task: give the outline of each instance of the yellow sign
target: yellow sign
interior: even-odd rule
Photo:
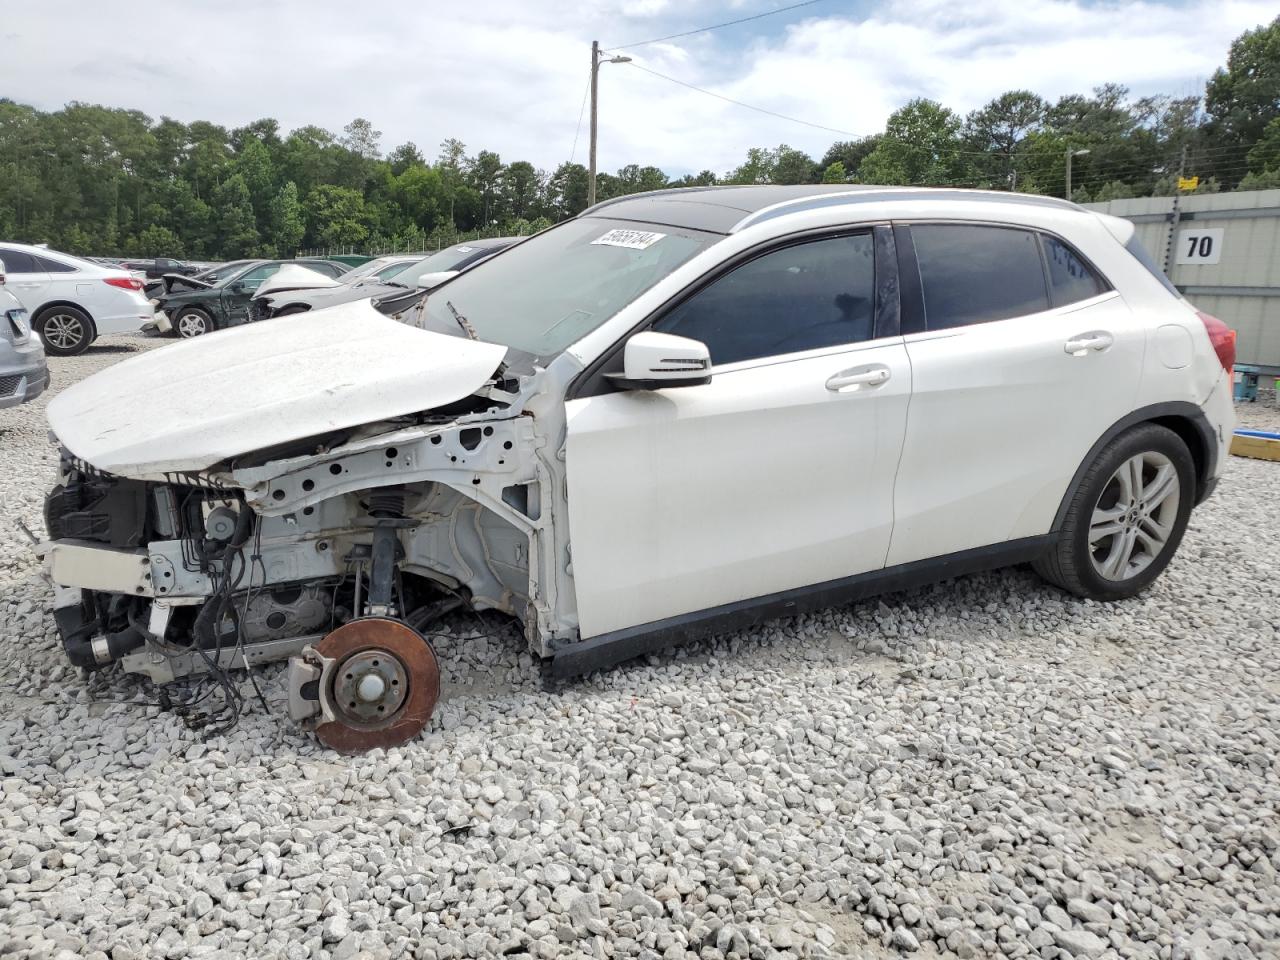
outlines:
[[[1190,177],[1178,177],[1178,190],[1194,190],[1198,188],[1199,182],[1198,176]]]

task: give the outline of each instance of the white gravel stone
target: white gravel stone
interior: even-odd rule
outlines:
[[[765,958],[900,956],[1154,958],[1279,957],[1280,672],[1276,655],[1280,593],[1280,464],[1231,458],[1216,495],[1196,513],[1168,573],[1136,600],[1105,606],[1068,597],[1016,568],[766,624],[545,691],[517,630],[493,618],[457,617],[437,644],[445,696],[428,731],[412,744],[351,759],[329,754],[285,720],[281,666],[260,670],[271,714],[252,699],[236,731],[210,739],[153,706],[154,688],[111,670],[83,679],[64,662],[49,611],[51,594],[18,522],[42,534],[41,501],[56,467],[40,401],[0,413],[0,955],[20,957],[401,957],[531,956]],[[155,342],[109,337],[83,357],[51,360],[55,390]],[[1280,428],[1275,408],[1242,408],[1252,427]]]

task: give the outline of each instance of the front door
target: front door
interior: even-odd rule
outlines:
[[[720,277],[661,317],[652,328],[706,342],[712,355],[712,381],[700,386],[607,392],[568,402],[567,466],[571,556],[583,639],[881,568],[890,540],[894,475],[904,433],[912,375],[901,337],[877,335],[876,272],[894,268],[876,255],[870,230],[816,239],[766,252]]]
[[[226,326],[233,326],[243,324],[247,321],[249,305],[258,288],[283,265],[279,263],[268,263],[251,269],[223,288],[221,299]]]

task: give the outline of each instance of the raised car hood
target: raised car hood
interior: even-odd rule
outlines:
[[[222,331],[165,346],[121,362],[61,392],[48,406],[48,420],[57,437],[75,455],[107,473],[157,480],[167,473],[204,470],[230,457],[332,431],[442,406],[475,392],[492,376],[506,353],[505,347],[412,328],[383,316],[365,300]]]
[[[280,291],[300,289],[314,289],[340,286],[339,282],[315,270],[298,264],[288,264],[283,266],[257,288],[255,295],[259,297]]]

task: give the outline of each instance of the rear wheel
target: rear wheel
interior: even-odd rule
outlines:
[[[175,315],[172,323],[174,330],[179,338],[193,338],[211,332],[213,328],[213,322],[211,316],[204,310],[194,307],[186,307],[180,309]]]
[[[91,319],[83,310],[70,306],[52,306],[40,312],[33,325],[38,331],[47,353],[57,356],[68,356],[82,354],[94,340],[95,334]]]
[[[1045,579],[1075,594],[1097,600],[1115,600],[1136,596],[1160,575],[1176,551],[1188,522],[1195,494],[1195,467],[1185,442],[1166,427],[1146,423],[1121,435],[1105,447],[1088,469],[1069,506],[1056,546],[1034,565]]]

